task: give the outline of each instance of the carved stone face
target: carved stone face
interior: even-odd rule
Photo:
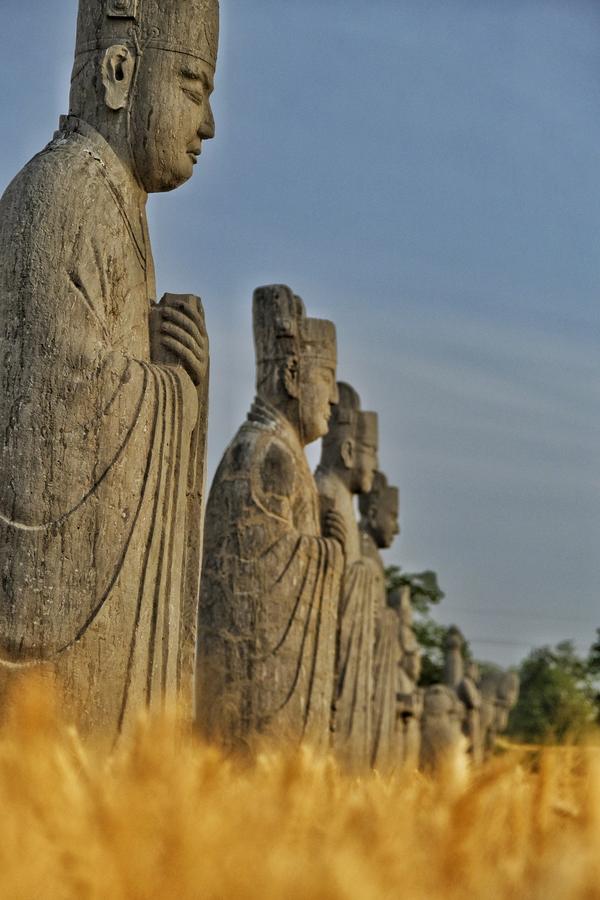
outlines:
[[[355,440],[353,451],[353,488],[355,493],[368,493],[372,490],[375,474],[378,468],[378,447],[368,444],[359,440]]]
[[[307,364],[302,366],[299,387],[299,414],[301,435],[305,446],[322,437],[327,433],[331,416],[331,407],[338,401],[338,393],[335,369],[322,365],[313,365]]]
[[[146,192],[151,193],[173,190],[192,177],[194,166],[201,152],[203,140],[214,138],[214,122],[210,101],[213,85],[214,71],[208,64],[188,55],[149,49],[142,58],[132,105],[131,124],[132,150],[138,175]]]
[[[403,666],[406,673],[413,682],[418,683],[421,675],[422,666],[420,650],[405,655],[403,659]]]
[[[399,511],[396,497],[392,497],[390,491],[386,491],[377,497],[376,501],[372,503],[369,514],[369,527],[374,540],[380,549],[386,549],[392,546],[394,539],[400,532],[398,519]]]

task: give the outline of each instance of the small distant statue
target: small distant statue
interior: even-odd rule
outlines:
[[[474,765],[479,765],[483,762],[484,754],[482,724],[482,699],[478,685],[480,678],[479,667],[475,662],[471,661],[466,664],[464,676],[458,686],[457,693],[466,710],[466,715],[464,725],[464,733],[468,741],[468,750]]]
[[[337,616],[340,586],[344,565],[345,525],[333,509],[326,514],[321,530],[319,498],[303,449],[326,433],[333,403],[337,402],[335,328],[330,322],[306,317],[304,304],[288,287],[276,285],[257,289],[254,295],[254,331],[257,367],[257,395],[247,419],[225,452],[213,482],[207,507],[199,624],[198,723],[205,736],[229,748],[252,753],[259,738],[292,745],[304,740],[322,751],[330,746]]]
[[[434,685],[425,689],[421,733],[420,766],[426,772],[436,771],[450,755],[463,752],[464,737],[462,733],[462,727],[465,711],[454,690],[446,685]]]
[[[370,765],[372,748],[373,649],[374,645],[373,569],[362,556],[360,534],[354,506],[354,496],[370,492],[377,467],[378,435],[378,421],[375,413],[361,411],[359,395],[346,383],[339,383],[339,401],[334,407],[328,431],[323,440],[321,461],[316,473],[316,481],[321,500],[322,515],[327,516],[333,510],[342,518],[346,534],[344,575],[338,624],[337,681],[334,704],[334,745],[338,758],[349,771],[362,771]]]
[[[217,55],[218,0],[80,0],[69,115],[62,118],[53,140],[15,178],[0,201],[0,420],[3,438],[0,453],[0,681],[40,665],[53,671],[65,688],[63,711],[85,731],[100,732],[110,741],[143,707],[178,698],[181,708],[192,717],[208,386],[208,345],[201,302],[197,297],[168,295],[157,306],[154,268],[146,215],[147,194],[175,189],[190,178],[204,141],[215,136],[210,100]]]
[[[398,617],[395,611],[388,606],[384,564],[380,551],[391,547],[395,538],[399,533],[399,492],[397,487],[389,486],[385,475],[379,472],[375,475],[372,490],[359,496],[360,524],[363,557],[373,566],[372,590],[375,622],[375,634],[373,676],[372,742],[371,763],[373,768],[383,773],[391,772],[403,763],[396,721],[397,709],[398,674],[400,666],[400,644],[398,638]]]
[[[482,699],[482,737],[483,751],[486,758],[490,757],[494,751],[497,737],[508,729],[509,716],[511,711],[517,704],[520,690],[519,676],[513,671],[499,671],[486,672],[481,681],[480,687]]]
[[[391,593],[388,602],[395,611],[397,618],[398,640],[400,651],[400,660],[397,681],[397,729],[404,765],[414,768],[419,765],[421,745],[421,721],[423,712],[424,692],[419,686],[422,662],[422,652],[415,635],[413,627],[413,609],[411,599],[411,589],[409,585],[405,585],[398,590]]]
[[[464,637],[457,627],[453,626],[447,632],[444,646],[445,652],[445,684],[455,691],[464,708],[463,732],[468,742],[468,752],[473,763],[478,766],[483,760],[483,745],[481,723],[481,695],[478,688],[479,672],[477,665],[470,661],[465,668],[464,655]]]
[[[459,629],[455,626],[451,626],[447,631],[444,640],[444,685],[456,691],[463,678],[464,670],[463,650],[464,646],[464,638]]]

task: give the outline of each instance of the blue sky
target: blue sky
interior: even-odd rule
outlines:
[[[600,11],[594,2],[466,0],[252,0],[223,0],[223,36],[215,102],[218,138],[207,146],[194,180],[178,192],[151,199],[150,214],[160,292],[196,292],[204,297],[212,345],[211,473],[252,400],[251,293],[258,284],[283,281],[303,296],[310,311],[336,320],[340,347],[340,377],[355,384],[366,407],[381,412],[381,466],[401,488],[402,535],[386,558],[411,570],[434,567],[447,594],[439,618],[462,626],[479,657],[513,664],[532,646],[571,637],[584,650],[600,623],[600,313]],[[76,1],[27,0],[5,15],[0,63],[0,183],[2,187],[49,138],[66,104],[74,38]]]

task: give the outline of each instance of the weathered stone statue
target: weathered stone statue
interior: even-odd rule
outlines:
[[[334,407],[329,429],[323,440],[322,456],[316,475],[323,516],[333,510],[342,517],[346,533],[345,569],[338,625],[337,681],[334,705],[334,746],[338,757],[348,770],[361,771],[370,765],[372,745],[373,651],[374,644],[373,569],[362,556],[360,534],[354,506],[354,496],[371,491],[377,464],[378,425],[376,413],[360,411],[360,398],[348,384],[339,383],[339,403]]]
[[[463,727],[464,733],[468,741],[468,748],[473,764],[480,765],[483,761],[484,753],[482,727],[482,699],[478,685],[480,678],[479,668],[476,663],[471,661],[466,664],[463,678],[458,686],[457,693],[466,710],[466,715]]]
[[[439,767],[451,753],[461,752],[461,748],[465,740],[462,734],[462,723],[464,716],[464,710],[454,690],[445,685],[435,685],[425,689],[421,736],[420,765],[426,771],[432,771]]]
[[[455,626],[451,626],[447,631],[444,642],[444,682],[446,686],[456,691],[463,678],[464,672],[464,662],[463,658],[464,638],[459,629]]]
[[[403,763],[396,720],[397,710],[398,675],[401,657],[398,636],[398,617],[396,612],[388,606],[384,563],[380,551],[391,547],[395,538],[399,533],[399,492],[397,487],[389,486],[385,474],[378,472],[375,476],[372,489],[369,493],[359,495],[360,523],[363,556],[371,564],[373,571],[372,584],[375,630],[373,681],[372,736],[371,766],[381,772],[391,772]]]
[[[481,713],[482,739],[484,756],[489,757],[493,753],[497,736],[507,730],[510,712],[518,701],[520,687],[518,675],[512,671],[487,672],[481,680],[480,687],[482,700]]]
[[[8,188],[0,203],[0,422],[0,674],[3,680],[42,662],[55,671],[65,686],[66,708],[84,729],[99,729],[112,736],[138,708],[178,694],[192,713],[204,458],[208,349],[201,304],[197,298],[168,296],[158,307],[145,209],[148,193],[172,190],[190,178],[204,140],[214,136],[210,99],[217,52],[218,0],[81,0],[69,113],[51,143],[26,166]]]
[[[335,328],[330,322],[306,318],[303,302],[284,285],[259,288],[254,294],[254,328],[257,362],[257,397],[247,419],[225,452],[213,482],[207,507],[199,628],[198,721],[204,735],[231,748],[251,751],[258,737],[275,739],[279,744],[305,739],[318,749],[329,748],[333,688],[337,611],[343,566],[344,528],[339,516],[330,510],[321,531],[319,499],[303,448],[326,433],[332,404],[337,401]]]
[[[476,766],[483,761],[483,749],[481,725],[481,695],[478,688],[479,672],[477,665],[470,661],[466,667],[463,656],[465,640],[458,627],[452,626],[447,632],[445,644],[445,684],[455,691],[464,708],[463,732],[468,742],[468,750],[472,761]]]
[[[421,740],[421,721],[423,710],[423,690],[418,687],[421,671],[421,651],[413,629],[413,614],[410,586],[406,585],[391,594],[388,602],[397,614],[398,639],[400,650],[400,659],[397,688],[397,727],[404,765],[416,767],[419,763]]]

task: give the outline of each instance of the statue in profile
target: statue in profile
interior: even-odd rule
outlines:
[[[304,448],[327,432],[332,404],[337,403],[335,327],[330,322],[306,317],[304,304],[288,287],[276,285],[257,289],[253,303],[257,375],[257,396],[246,420],[225,452],[214,479],[207,506],[199,627],[198,694],[198,723],[204,736],[232,750],[254,753],[257,742],[272,740],[281,745],[308,742],[319,751],[330,748],[337,612],[346,538],[342,518],[330,509],[321,527],[319,500]]]
[[[413,629],[413,610],[410,585],[406,584],[389,595],[388,602],[396,613],[400,656],[397,683],[397,730],[404,765],[415,769],[419,764],[421,745],[421,722],[423,711],[423,691],[419,686],[422,664],[422,652]]]
[[[468,750],[471,760],[475,765],[479,765],[483,759],[483,746],[481,722],[481,696],[478,686],[480,676],[478,666],[471,660],[465,666],[464,653],[465,640],[459,629],[455,626],[451,626],[448,630],[444,644],[445,654],[445,684],[456,692],[457,696],[464,708],[463,731],[468,743]]]
[[[215,134],[210,102],[217,53],[218,0],[80,0],[69,115],[63,117],[54,138],[15,178],[0,201],[0,414],[3,438],[0,448],[0,676],[3,683],[37,665],[52,670],[65,687],[65,712],[83,728],[113,735],[142,707],[176,697],[192,716],[208,371],[208,346],[201,303],[195,296],[168,296],[157,306],[153,261],[146,217],[147,194],[172,190],[190,179],[204,142]]]
[[[381,551],[390,548],[399,532],[399,489],[389,485],[386,476],[380,472],[376,472],[371,492],[359,495],[360,527],[363,556],[373,568],[372,583],[375,637],[373,663],[373,690],[371,767],[383,773],[389,773],[400,767],[403,761],[397,725],[397,700],[399,672],[401,664],[401,652],[398,630],[398,616],[394,609],[388,606],[385,569]]]
[[[334,407],[328,431],[323,439],[321,460],[316,473],[316,481],[321,500],[322,515],[326,518],[333,510],[342,518],[346,534],[344,577],[339,611],[336,674],[337,680],[334,704],[334,745],[338,758],[349,771],[362,771],[370,765],[372,748],[373,654],[374,643],[373,568],[363,557],[360,534],[354,506],[354,497],[371,491],[377,466],[378,438],[378,421],[376,413],[360,411],[360,397],[353,388],[341,382],[338,386],[339,401]]]
[[[494,753],[497,737],[508,729],[510,711],[516,706],[519,697],[520,687],[519,677],[517,673],[511,670],[505,671],[499,669],[486,672],[482,677],[479,685],[482,699],[481,713],[482,725],[482,740],[484,757],[488,758]]]

